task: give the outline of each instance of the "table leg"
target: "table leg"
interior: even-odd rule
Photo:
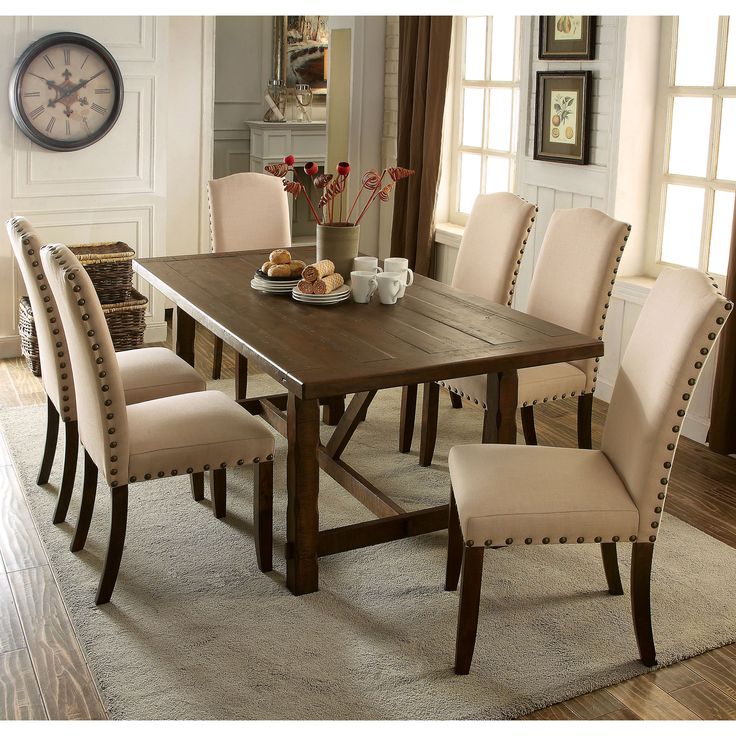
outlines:
[[[247,391],[248,366],[248,362],[247,358],[239,353],[236,353],[236,360],[235,383],[235,397],[237,401],[245,400]]]
[[[287,437],[288,441],[287,474],[288,505],[287,510],[287,586],[293,594],[300,595],[318,590],[318,557],[319,523],[318,503],[319,483],[318,449],[319,441],[319,403],[316,399],[302,400],[290,392],[287,407]]]
[[[342,395],[326,399],[323,405],[323,422],[329,426],[336,426],[345,412],[345,395]]]
[[[194,350],[195,328],[195,319],[179,307],[176,308],[176,354],[192,366],[194,366]]]
[[[416,383],[402,387],[400,422],[399,452],[404,453],[410,453],[413,435],[415,423],[417,392],[418,387]]]
[[[488,374],[487,381],[486,411],[484,417],[482,443],[516,444],[516,412],[518,397],[518,378],[516,369],[504,372]]]

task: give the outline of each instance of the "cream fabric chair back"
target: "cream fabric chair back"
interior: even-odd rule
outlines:
[[[65,245],[53,244],[42,248],[41,260],[63,321],[75,379],[79,433],[82,444],[111,487],[127,483],[129,454],[127,414],[123,385],[113,344],[99,299],[90,278],[73,253]]]
[[[660,275],[643,308],[634,329],[621,364],[609,408],[601,448],[624,482],[640,512],[639,541],[655,541],[658,529],[674,456],[684,419],[704,363],[714,349],[716,339],[733,305],[720,294],[711,278],[699,271],[688,269],[666,269]]]
[[[280,178],[258,173],[238,173],[208,182],[211,246],[214,253],[267,248],[289,247],[291,243],[290,221],[287,196]]]
[[[5,225],[31,303],[38,342],[42,381],[45,391],[64,421],[76,421],[76,407],[72,369],[70,364],[66,339],[54,296],[47,282],[41,262],[41,240],[25,217],[13,217]]]
[[[521,258],[537,212],[536,206],[511,193],[500,192],[491,194],[479,195],[476,199],[466,225],[453,274],[452,286],[497,303],[510,306],[519,270]]]
[[[611,295],[618,268],[631,227],[595,209],[575,208],[555,211],[550,220],[532,277],[526,311],[530,314],[580,333],[601,339]],[[586,374],[586,392],[595,391],[597,359],[570,362]]]

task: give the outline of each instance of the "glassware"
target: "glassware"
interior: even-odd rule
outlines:
[[[286,122],[286,117],[287,89],[284,80],[273,79],[268,82],[264,97],[266,104],[266,110],[263,118],[264,122]]]
[[[297,102],[296,117],[296,122],[311,122],[311,106],[313,98],[313,93],[309,84],[297,84],[295,87],[295,97]]]

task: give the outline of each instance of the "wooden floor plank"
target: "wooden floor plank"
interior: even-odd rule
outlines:
[[[736,719],[736,700],[724,695],[723,691],[706,681],[675,690],[670,693],[672,697],[705,720],[729,720]]]
[[[697,720],[698,716],[652,682],[641,677],[637,677],[608,688],[608,692],[621,702],[624,707],[629,709],[641,719],[652,720]]]
[[[6,575],[3,572],[0,576],[0,654],[27,647],[10,586]]]
[[[0,550],[7,573],[22,569],[40,565],[46,565],[48,561],[34,525],[22,491],[16,476],[13,466],[0,466],[0,528],[4,531],[0,536]],[[43,493],[43,490],[34,488],[33,491]]]
[[[31,659],[47,711],[50,719],[106,719],[106,714],[95,685],[83,656],[57,586],[49,567],[45,566],[12,572],[8,575],[26,638]]]
[[[565,703],[560,703],[533,712],[521,718],[520,720],[581,720]]]
[[[640,720],[636,714],[627,708],[619,708],[604,715],[598,716],[596,720]]]
[[[643,678],[648,680],[667,693],[677,689],[700,683],[704,680],[684,662],[680,662],[670,666],[654,671],[643,676]]]
[[[688,661],[688,666],[704,679],[713,684],[731,698],[736,699],[736,644],[707,652]]]
[[[621,708],[621,703],[605,690],[599,690],[577,697],[565,702],[566,706],[582,719],[589,720],[596,719]]]
[[[27,649],[20,649],[0,655],[0,720],[46,720],[47,716]]]

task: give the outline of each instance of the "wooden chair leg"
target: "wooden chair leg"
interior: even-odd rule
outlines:
[[[273,525],[273,461],[262,461],[254,465],[253,512],[257,562],[259,569],[263,572],[268,572],[272,570]]]
[[[461,409],[463,406],[462,398],[457,394],[451,391],[449,393],[451,405],[453,409]]]
[[[221,374],[223,347],[223,342],[221,338],[213,335],[214,341],[213,357],[212,378],[214,380],[220,379]]]
[[[462,576],[457,628],[455,663],[454,672],[459,675],[468,674],[472,660],[476,638],[482,578],[484,547],[463,547]]]
[[[79,551],[84,548],[90,525],[95,503],[98,473],[97,467],[85,449],[84,454],[84,469],[83,488],[80,509],[75,532],[69,549],[73,552]]]
[[[450,591],[457,590],[462,562],[463,552],[463,541],[462,534],[454,493],[451,488],[449,508],[448,537],[448,546],[446,570],[445,590]]]
[[[631,577],[631,603],[633,623],[641,660],[645,665],[651,667],[657,665],[651,620],[650,593],[650,581],[654,543],[644,542],[635,542],[632,546]]]
[[[399,450],[402,453],[410,453],[415,423],[417,393],[418,387],[416,383],[403,387],[402,394],[400,419]]]
[[[538,445],[535,427],[534,412],[534,405],[529,405],[527,406],[522,406],[520,410],[521,414],[523,432],[526,445]]]
[[[127,525],[128,495],[128,485],[111,488],[111,499],[112,503],[110,532],[107,552],[102,575],[99,583],[95,603],[99,605],[109,602],[112,595],[117,577],[123,552]]]
[[[247,391],[248,367],[248,363],[247,358],[239,353],[236,354],[235,379],[235,397],[236,401],[243,401],[246,399]]]
[[[578,397],[577,425],[578,433],[578,447],[582,449],[592,449],[592,419],[593,397],[593,393],[586,393]]]
[[[210,482],[213,510],[215,518],[224,518],[226,515],[226,469],[222,468],[218,468],[211,471]]]
[[[424,467],[430,466],[432,462],[436,441],[439,404],[439,386],[436,382],[424,383],[423,398],[421,435],[420,442],[419,464]]]
[[[619,570],[616,543],[612,542],[600,543],[602,557],[609,593],[612,595],[623,595],[623,590]]]
[[[47,422],[45,444],[41,465],[36,481],[38,485],[42,485],[48,482],[55,454],[58,439],[59,415],[51,399],[47,397]]]
[[[65,519],[73,492],[76,473],[79,443],[78,426],[76,421],[65,422],[65,450],[62,480],[53,517],[53,524],[62,523]]]
[[[190,474],[190,480],[192,496],[195,501],[202,501],[204,498],[204,472],[197,472]]]

